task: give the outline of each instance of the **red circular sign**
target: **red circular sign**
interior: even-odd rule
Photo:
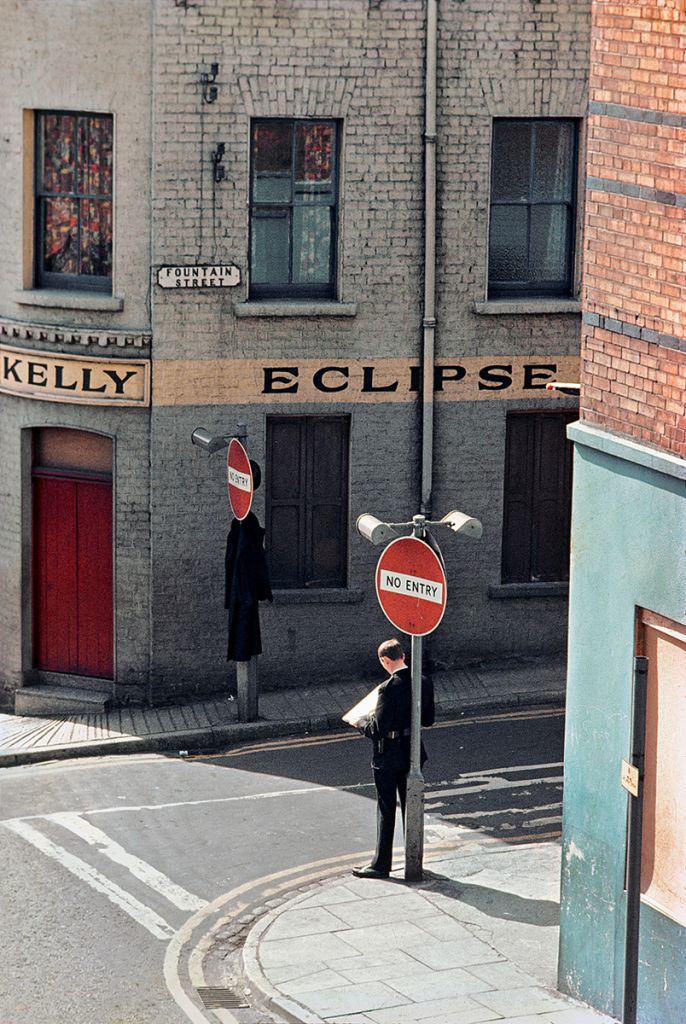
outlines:
[[[253,480],[252,471],[247,453],[240,442],[234,438],[229,445],[227,459],[228,491],[231,508],[236,519],[241,520],[245,519],[250,510],[253,496]]]
[[[446,577],[440,560],[432,548],[424,541],[414,537],[405,537],[392,541],[383,552],[378,563],[376,573],[376,592],[383,611],[392,624],[407,634],[421,636],[429,634],[439,625],[445,610],[447,594]]]

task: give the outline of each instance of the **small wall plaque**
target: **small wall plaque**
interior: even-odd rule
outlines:
[[[217,265],[178,266],[163,266],[158,269],[157,276],[157,281],[160,286],[167,289],[182,288],[205,288],[232,287],[239,284],[241,277],[239,267],[233,264],[219,264]]]
[[[633,797],[638,797],[639,791],[639,772],[637,767],[622,759],[621,776],[621,784]]]

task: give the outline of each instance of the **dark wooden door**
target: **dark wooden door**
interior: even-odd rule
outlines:
[[[569,547],[572,471],[572,449],[566,438],[566,424],[578,418],[577,412],[531,413],[514,412],[508,415],[505,459],[502,583],[566,581],[569,577]]]
[[[272,583],[277,588],[345,588],[347,569],[349,419],[342,416],[268,417],[267,426],[267,543]]]
[[[33,489],[33,660],[35,668],[57,672],[113,679],[113,570],[112,547],[112,480],[34,470]]]

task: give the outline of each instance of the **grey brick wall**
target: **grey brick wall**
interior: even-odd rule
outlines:
[[[255,359],[292,365],[304,359],[420,358],[422,288],[424,4],[409,0],[372,7],[364,2],[241,3],[236,0],[181,10],[157,6],[155,88],[155,262],[233,260],[247,270],[248,139],[251,116],[313,116],[342,118],[343,136],[339,296],[358,305],[355,318],[236,319],[232,306],[246,296],[244,284],[232,294],[154,292],[155,360]],[[346,404],[338,397],[325,405],[289,404],[155,408],[153,537],[158,554],[154,564],[154,686],[161,691],[223,681],[231,674],[223,662],[226,631],[221,596],[223,550],[228,520],[222,455],[209,460],[184,446],[196,424],[221,432],[247,421],[251,454],[262,462],[267,412],[347,412],[351,414],[350,586],[358,600],[336,604],[299,604],[285,598],[263,608],[262,674],[267,686],[325,680],[318,653],[334,641],[350,671],[373,669],[372,649],[390,630],[374,595],[373,570],[379,553],[357,537],[352,524],[361,510],[401,519],[418,510],[419,418],[414,404]],[[439,245],[437,353],[447,362],[470,356],[575,354],[579,349],[577,315],[476,316],[473,302],[485,299],[491,123],[493,116],[584,116],[586,99],[588,4],[447,2],[439,6]],[[505,423],[507,409],[550,407],[548,396],[524,402],[441,402],[436,412],[435,509],[464,506],[485,521],[483,542],[445,541],[452,603],[431,645],[438,661],[560,650],[564,643],[567,610],[564,597],[491,601],[487,587],[499,582]],[[218,101],[203,108],[197,78],[214,60],[220,64]],[[202,527],[180,510],[177,489],[185,481],[202,502]],[[219,140],[226,144],[227,181],[213,188],[208,157]],[[162,550],[180,553],[184,577],[174,581]],[[195,579],[204,592],[198,609],[192,597]],[[182,652],[173,644],[180,631],[188,637]]]
[[[146,0],[121,0],[114,7],[85,0],[62,0],[58,3],[0,1],[0,20],[9,27],[3,46],[3,86],[0,90],[0,167],[3,186],[0,195],[0,340],[7,345],[58,353],[140,358],[150,355],[150,313],[149,302],[152,5]],[[31,677],[31,541],[30,452],[26,437],[33,427],[64,426],[107,433],[115,441],[115,602],[115,693],[118,699],[141,699],[147,691],[149,651],[149,412],[143,409],[119,410],[25,400],[0,393],[0,594],[0,705],[12,707],[14,690]],[[23,257],[25,236],[24,158],[32,143],[24,127],[24,112],[37,110],[82,110],[113,113],[115,119],[114,270],[113,292],[123,299],[123,309],[64,308],[57,299],[52,305],[35,305],[23,289]]]
[[[150,670],[148,695],[155,701],[224,686],[232,675],[224,660],[223,553],[229,520],[223,454],[209,458],[190,445],[190,433],[198,424],[220,433],[246,422],[251,456],[264,464],[267,413],[345,412],[351,416],[349,593],[314,605],[281,595],[263,610],[263,679],[270,686],[326,681],[321,654],[334,643],[349,671],[374,672],[373,648],[391,630],[375,601],[373,571],[379,553],[354,534],[354,520],[361,511],[408,519],[418,506],[419,422],[416,402],[360,402],[334,394],[329,402],[245,394],[238,405],[217,403],[208,391],[234,372],[230,359],[296,366],[306,360],[360,362],[391,357],[417,363],[420,359],[423,277],[424,2],[414,0],[198,0],[184,8],[166,0],[125,0],[114,9],[78,0],[48,6],[30,0],[21,16],[39,18],[33,50],[19,32],[10,61],[12,88],[2,94],[11,142],[0,142],[14,185],[0,200],[0,216],[7,252],[0,261],[0,314],[25,321],[28,310],[15,302],[21,267],[20,110],[58,104],[113,110],[117,117],[117,293],[125,297],[122,313],[31,309],[35,322],[104,328],[152,328],[153,402],[150,412],[79,410],[1,398],[4,450],[13,479],[0,485],[13,525],[0,526],[0,549],[11,600],[0,613],[0,626],[8,635],[25,633],[16,581],[20,566],[18,429],[23,424],[72,421],[117,435],[118,676],[139,686]],[[491,118],[503,116],[584,116],[586,103],[589,3],[557,0],[440,0],[439,13],[438,227],[437,358],[450,364],[469,357],[574,355],[578,350],[579,318],[572,314],[478,315],[473,305],[486,297]],[[358,306],[355,317],[238,317],[233,306],[247,297],[249,119],[256,117],[337,117],[342,126],[338,299]],[[451,603],[430,647],[437,662],[561,649],[566,627],[566,601],[557,598],[493,601],[487,589],[499,580],[505,420],[509,408],[548,408],[551,399],[537,396],[528,401],[437,402],[434,509],[438,515],[458,505],[484,520],[483,541],[445,541]],[[244,282],[235,290],[163,291],[149,279],[161,264],[238,263]],[[21,664],[19,639],[3,649],[0,676],[8,687],[17,682]],[[215,61],[220,65],[217,103],[203,103],[199,78]],[[209,153],[224,142],[226,181],[214,186]],[[26,58],[50,65],[28,83],[18,73]],[[111,74],[89,74],[107,52]],[[264,521],[264,493],[258,492],[255,510]],[[183,378],[197,382],[175,393]],[[73,54],[66,77],[64,55]]]

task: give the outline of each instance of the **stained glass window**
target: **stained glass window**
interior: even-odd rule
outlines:
[[[567,119],[503,119],[494,121],[493,132],[489,253],[489,297],[567,295],[571,294],[574,243],[577,142],[577,122]]]
[[[36,282],[38,286],[59,288],[72,287],[109,292],[111,288],[112,260],[112,204],[113,120],[111,115],[61,112],[45,112],[37,115],[37,191],[37,229]]]
[[[337,163],[338,129],[335,121],[274,119],[254,121],[252,126],[251,165],[251,194],[250,289],[252,298],[301,297],[335,297],[335,245],[338,200]]]

